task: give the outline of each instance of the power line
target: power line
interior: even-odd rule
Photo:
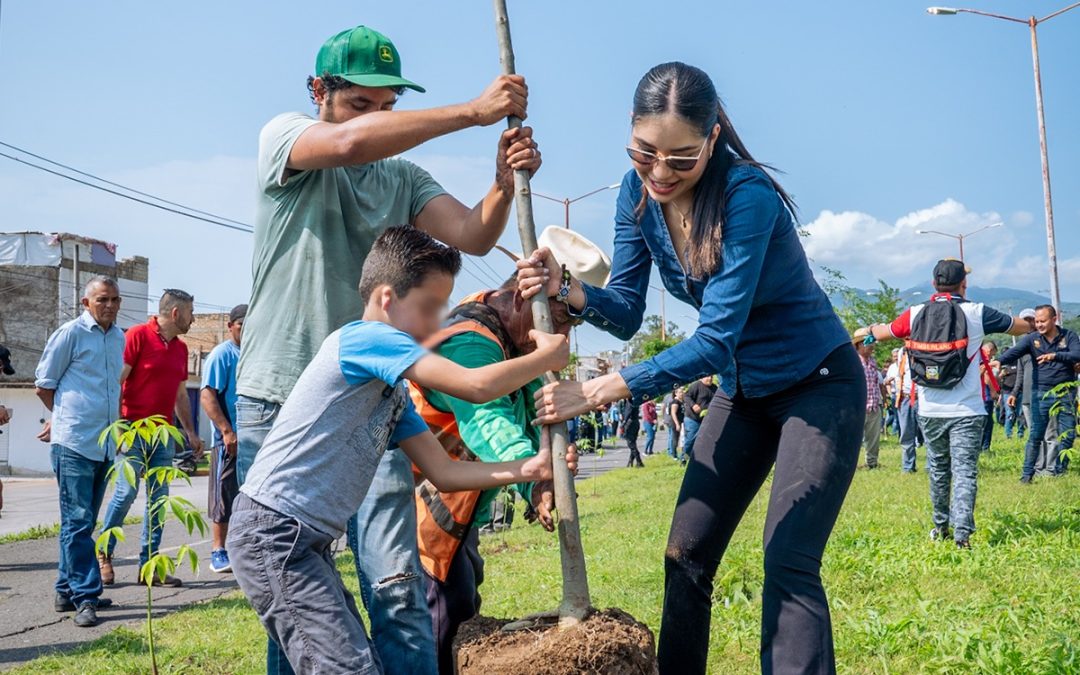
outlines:
[[[6,153],[0,152],[0,156],[19,163],[86,186],[120,197],[169,212],[230,229],[250,233],[255,229],[248,225],[242,227],[166,206],[133,196],[62,173]]]
[[[96,175],[48,158],[11,144],[0,141],[0,145],[53,165],[106,184],[173,206],[222,221],[231,223],[248,228],[253,227],[246,223],[188,206],[102,178]]]

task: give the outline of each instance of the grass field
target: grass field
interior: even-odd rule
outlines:
[[[928,541],[930,523],[926,473],[910,474],[900,473],[898,447],[890,441],[882,449],[883,470],[858,472],[825,557],[823,573],[831,601],[838,663],[841,673],[1080,673],[1080,478],[1075,471],[1064,478],[1038,480],[1031,486],[1019,486],[1020,443],[997,441],[993,454],[982,457],[973,549],[966,551]],[[594,603],[599,607],[619,606],[657,630],[660,618],[664,545],[682,469],[664,457],[653,457],[645,469],[616,471],[579,485],[581,521]],[[234,595],[169,616],[159,622],[159,659],[166,673],[261,673],[264,643],[259,625],[241,597]],[[757,673],[762,563],[761,538],[767,489],[752,505],[722,564],[716,580],[710,650],[710,673]],[[557,540],[539,529],[516,524],[511,531],[485,538],[484,614],[495,616],[520,616],[554,606],[560,594]],[[12,672],[90,674],[147,673],[145,643],[138,629],[121,628],[77,653],[40,659]],[[340,555],[340,567],[355,592],[351,556]]]

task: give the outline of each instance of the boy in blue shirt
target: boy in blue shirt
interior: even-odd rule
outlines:
[[[212,571],[223,574],[232,570],[225,545],[232,505],[239,489],[236,472],[237,438],[235,430],[237,390],[237,365],[239,360],[241,337],[248,306],[243,303],[230,310],[227,327],[231,337],[212,349],[204,365],[204,377],[200,394],[201,407],[214,426],[213,447],[211,454],[210,479],[208,483],[208,514],[211,521],[212,545],[210,567]]]
[[[235,503],[227,541],[234,574],[268,632],[282,648],[296,673],[381,673],[353,598],[344,588],[331,556],[331,544],[345,532],[347,522],[363,501],[383,452],[401,450],[441,492],[481,489],[550,478],[550,448],[543,445],[537,456],[504,464],[452,461],[413,407],[403,379],[478,404],[509,394],[546,372],[559,370],[570,360],[566,337],[531,331],[537,349],[529,355],[471,370],[430,352],[418,344],[437,330],[461,263],[460,254],[412,226],[390,227],[376,240],[363,266],[359,292],[366,307],[362,318],[330,334],[293,389],[253,463]]]

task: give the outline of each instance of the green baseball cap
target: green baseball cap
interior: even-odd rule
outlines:
[[[358,85],[369,87],[406,87],[422,93],[426,89],[401,77],[401,63],[399,53],[388,37],[363,25],[340,32],[326,41],[320,49],[316,61],[316,76],[321,76],[328,73]]]

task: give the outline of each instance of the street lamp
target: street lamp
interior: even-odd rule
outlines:
[[[665,300],[666,289],[661,286],[655,286],[650,283],[649,288],[656,290],[660,293],[661,318],[662,322],[661,327],[661,337],[662,341],[666,342],[666,323]]]
[[[916,234],[934,234],[955,239],[959,242],[960,260],[964,262],[964,239],[985,230],[999,227],[1003,225],[1001,221],[977,229],[968,233],[960,234],[954,234],[933,230],[916,230]]]
[[[1034,16],[1025,19],[971,9],[942,7],[931,7],[926,10],[933,15],[956,15],[960,13],[970,13],[1027,25],[1030,29],[1034,73],[1036,104],[1041,155],[1047,237],[1048,258],[1050,275],[1051,300],[1060,314],[1061,304],[1058,274],[1048,158],[1037,36],[1037,25],[1066,12],[1080,6],[1079,1],[1039,19]]]
[[[622,185],[617,183],[596,189],[580,196],[573,198],[558,198],[550,196],[533,191],[531,195],[564,205],[565,220],[564,225],[568,230],[570,226],[570,205],[576,202],[604,191],[620,188]]]

